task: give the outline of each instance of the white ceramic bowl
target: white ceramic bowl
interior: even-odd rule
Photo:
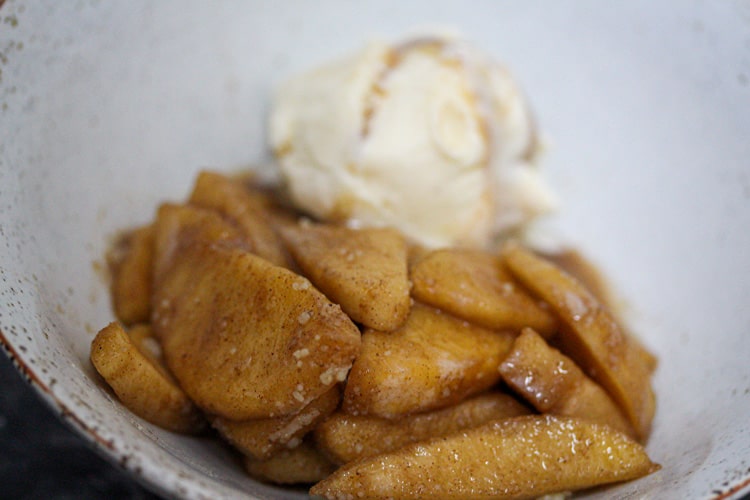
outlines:
[[[595,494],[605,498],[735,498],[750,489],[750,118],[750,5],[746,2],[493,2],[356,2],[126,1],[24,2],[9,0],[0,8],[0,339],[44,399],[96,446],[149,486],[172,496],[189,498],[274,497],[293,494],[248,480],[225,449],[204,440],[177,436],[149,425],[125,411],[95,377],[87,356],[94,332],[112,318],[106,287],[99,273],[106,247],[118,229],[149,221],[159,200],[184,198],[199,167],[232,168],[266,159],[264,121],[270,90],[284,76],[355,48],[371,36],[395,37],[425,25],[453,26],[510,66],[527,91],[552,145],[544,165],[565,203],[552,225],[598,263],[629,304],[631,325],[661,358],[656,380],[658,411],[648,450],[664,469],[643,479]]]

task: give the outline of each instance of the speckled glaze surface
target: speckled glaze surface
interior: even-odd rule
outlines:
[[[750,306],[750,24],[750,5],[746,2],[542,2],[284,2],[128,1],[25,2],[0,1],[0,342],[44,399],[105,454],[157,491],[179,498],[291,498],[305,495],[262,485],[247,478],[228,450],[205,439],[180,437],[157,429],[125,411],[97,377],[87,358],[95,331],[112,319],[102,268],[105,249],[119,229],[148,221],[160,200],[183,198],[199,168],[232,169],[267,162],[263,124],[271,89],[286,75],[356,47],[372,36],[393,37],[424,25],[453,26],[510,66],[528,93],[551,145],[543,164],[565,203],[549,226],[597,261],[625,301],[631,326],[661,358],[656,378],[658,412],[648,452],[664,469],[640,481],[583,496],[607,498],[737,498],[750,491]]]

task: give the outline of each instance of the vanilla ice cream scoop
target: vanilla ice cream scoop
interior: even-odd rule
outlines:
[[[415,40],[396,46],[373,42],[355,55],[293,78],[277,91],[270,118],[270,140],[292,201],[301,209],[323,220],[345,221],[352,226],[391,226],[401,230],[416,242],[431,247],[454,245],[484,247],[499,234],[527,222],[554,207],[554,198],[532,161],[538,147],[534,123],[523,96],[507,71],[466,43],[441,37]]]

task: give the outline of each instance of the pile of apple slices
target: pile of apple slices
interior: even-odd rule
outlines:
[[[657,361],[642,345],[624,331],[603,301],[562,267],[517,244],[507,244],[498,252],[453,248],[429,250],[412,245],[398,232],[387,228],[360,229],[310,221],[284,206],[278,197],[247,182],[204,171],[186,203],[161,205],[152,224],[128,233],[111,254],[113,303],[118,321],[104,328],[92,342],[91,362],[126,407],[144,419],[175,432],[197,433],[209,426],[243,455],[247,471],[258,479],[279,484],[314,484],[310,493],[328,498],[523,498],[570,491],[641,477],[658,469],[641,446],[649,434],[656,403],[650,380]]]

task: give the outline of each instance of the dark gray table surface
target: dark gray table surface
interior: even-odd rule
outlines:
[[[158,500],[159,497],[145,490],[125,473],[102,458],[90,448],[88,444],[57,417],[20,375],[13,366],[5,353],[0,350],[0,500],[39,499],[112,500],[117,499]]]

